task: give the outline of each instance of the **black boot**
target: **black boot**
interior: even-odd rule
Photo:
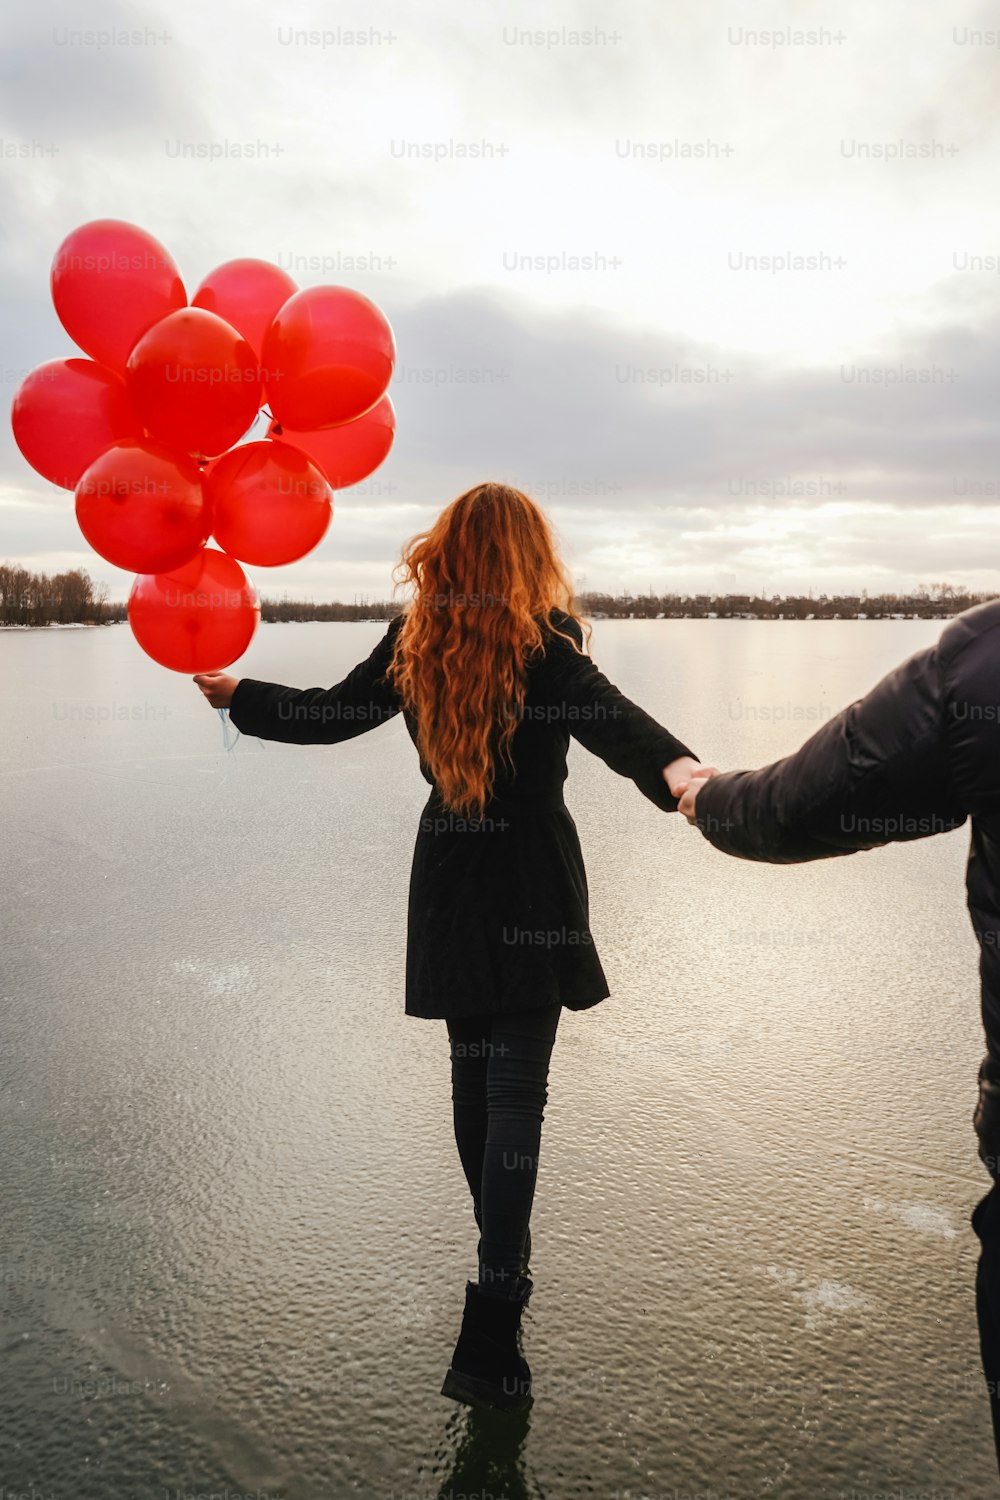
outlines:
[[[520,1274],[522,1278],[528,1279],[530,1274],[530,1268],[529,1264],[531,1247],[530,1225],[526,1231],[520,1269]],[[477,1223],[481,1230],[481,1215],[479,1207],[474,1204],[474,1213]],[[477,1246],[477,1260],[481,1252],[481,1236]]]
[[[484,1294],[476,1282],[467,1282],[465,1307],[461,1331],[440,1394],[475,1407],[487,1407],[513,1411],[524,1409],[532,1403],[530,1367],[518,1350],[517,1339],[522,1311],[532,1289],[530,1279],[518,1278],[512,1296],[506,1297]]]

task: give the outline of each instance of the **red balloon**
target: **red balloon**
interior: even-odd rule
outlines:
[[[211,530],[210,515],[197,464],[190,457],[148,440],[127,440],[111,446],[88,467],[76,488],[75,510],[83,536],[102,558],[131,572],[164,573],[188,561],[205,545]]]
[[[152,437],[201,458],[221,454],[242,436],[255,420],[262,397],[259,362],[249,343],[236,329],[215,314],[204,309],[185,307],[160,320],[139,339],[127,361],[126,383],[138,413]]]
[[[268,435],[302,450],[316,463],[335,490],[349,487],[368,477],[385,459],[392,447],[395,434],[395,412],[389,396],[385,394],[370,411],[353,421],[336,427],[303,432],[287,429],[272,421]]]
[[[395,345],[391,327],[379,308],[362,294],[341,286],[318,286],[298,291],[283,305],[265,335],[262,358],[272,414],[281,425],[303,431],[351,422],[371,409],[388,388],[394,367]]]
[[[222,264],[204,278],[191,300],[193,305],[215,313],[236,328],[250,344],[256,354],[260,356],[266,331],[279,309],[298,288],[297,283],[283,270],[269,262],[252,258],[240,258]]]
[[[134,581],[128,601],[128,619],[134,635],[142,649],[158,663],[173,670],[191,673],[222,670],[242,655],[252,640],[260,617],[260,602],[255,588],[235,559],[212,548],[204,548],[189,562],[170,572],[138,575]]]
[[[164,247],[141,228],[120,220],[104,219],[88,222],[71,233],[60,246],[53,261],[50,282],[54,307],[64,328],[85,352],[120,375],[124,374],[127,358],[136,341],[152,324],[186,303],[186,293],[177,265]]]
[[[142,429],[122,381],[106,368],[82,357],[47,361],[29,374],[18,389],[11,408],[11,425],[18,448],[34,469],[56,485],[73,490],[84,471],[102,451],[118,439],[140,435]]]
[[[326,532],[332,516],[333,495],[322,472],[303,451],[285,443],[264,440],[235,447],[214,463],[206,487],[212,510],[212,533],[219,546],[242,562],[274,567],[296,561],[314,548]]]

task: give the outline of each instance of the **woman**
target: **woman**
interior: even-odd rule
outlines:
[[[526,494],[488,482],[465,492],[407,545],[394,574],[414,588],[412,604],[390,626],[367,660],[333,688],[296,689],[216,672],[194,677],[212,707],[229,707],[232,722],[244,733],[286,742],[331,744],[354,737],[402,711],[431,792],[417,831],[409,892],[405,1011],[410,1015],[446,1020],[450,1041],[454,1131],[480,1232],[478,1280],[467,1283],[464,1322],[441,1393],[472,1405],[522,1408],[531,1400],[530,1371],[516,1344],[521,1312],[533,1285],[528,1275],[529,1227],[551,1052],[562,1007],[585,1010],[610,995],[589,927],[587,880],[576,827],[562,797],[570,732],[664,811],[672,811],[693,774],[707,775],[688,748],[615,688],[582,651],[583,633],[571,585],[543,513]]]

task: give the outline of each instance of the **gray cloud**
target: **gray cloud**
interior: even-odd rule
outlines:
[[[54,145],[73,155],[83,140],[127,147],[130,138],[154,128],[189,128],[203,118],[197,79],[202,70],[189,55],[179,60],[177,35],[172,36],[169,15],[148,3],[139,8],[117,0],[99,0],[83,9],[67,0],[46,0],[14,10],[8,22],[0,63],[0,119],[7,130]],[[133,41],[110,40],[126,33]]]
[[[557,514],[615,520],[640,540],[655,525],[661,537],[678,528],[706,534],[685,544],[691,566],[707,565],[719,541],[707,534],[707,520],[836,504],[888,503],[901,511],[961,504],[996,507],[1000,475],[995,439],[1000,383],[1000,313],[976,326],[933,330],[917,340],[859,353],[855,361],[822,369],[775,368],[766,361],[612,324],[591,314],[540,314],[512,296],[472,290],[392,310],[401,357],[391,391],[399,419],[398,447],[368,485],[338,498],[337,518],[318,556],[373,564],[398,550],[401,503],[412,502],[412,532],[453,494],[488,477],[526,487]],[[20,513],[6,529],[6,550],[28,545],[33,534],[44,547],[78,546],[71,503]],[[857,522],[839,521],[836,535],[823,526],[825,565],[867,554]],[[50,494],[43,480],[28,479],[8,433],[3,468],[10,484],[29,493]],[[944,377],[943,383],[883,386],[858,383],[866,374],[923,370]],[[713,383],[683,384],[684,372],[712,375]],[[16,348],[29,336],[26,318]]]
[[[740,353],[620,326],[580,313],[540,316],[532,309],[493,293],[468,292],[399,310],[395,318],[402,357],[392,389],[403,432],[404,473],[419,482],[427,471],[472,475],[516,473],[621,485],[631,500],[658,506],[670,497],[717,506],[747,494],[747,483],[792,475],[807,481],[821,475],[846,483],[845,499],[891,499],[901,505],[946,501],[954,494],[953,475],[995,477],[997,412],[1000,399],[1000,309],[973,327],[954,326],[898,341],[822,368],[779,368]]]

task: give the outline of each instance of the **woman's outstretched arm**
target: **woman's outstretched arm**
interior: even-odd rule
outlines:
[[[235,679],[220,673],[198,674],[194,679],[213,707],[229,707],[231,720],[241,733],[280,742],[302,744],[332,744],[347,740],[374,728],[400,711],[401,703],[392,684],[385,676],[402,616],[396,616],[368,658],[356,666],[343,681],[329,688],[297,689],[250,678]]]
[[[646,797],[663,811],[675,811],[679,794],[692,775],[708,775],[693,751],[610,682],[587,655],[581,654],[561,636],[550,632],[547,641],[546,670],[549,702],[564,715],[567,729],[587,750],[601,758],[614,771],[633,780]],[[582,645],[583,633],[575,618],[560,611],[553,611],[555,629],[571,634],[578,645]]]

